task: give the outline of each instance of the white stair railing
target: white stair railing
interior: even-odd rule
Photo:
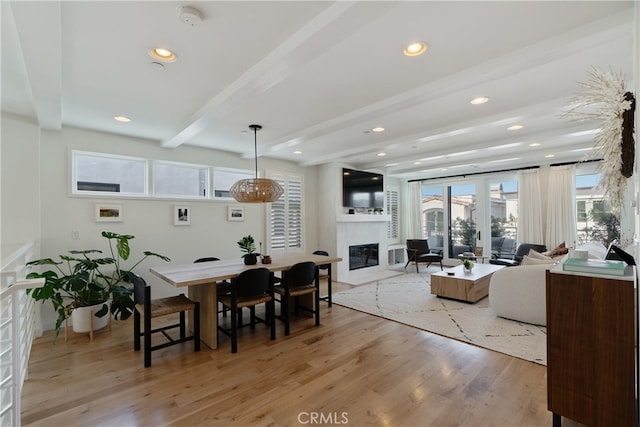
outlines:
[[[44,283],[44,279],[25,280],[26,264],[32,256],[33,244],[27,244],[12,253],[7,258],[3,259],[2,267],[0,271],[0,369],[0,426],[21,426],[21,390],[27,375],[28,362],[32,344],[36,334],[36,319],[35,300],[25,293],[27,289],[41,287]]]

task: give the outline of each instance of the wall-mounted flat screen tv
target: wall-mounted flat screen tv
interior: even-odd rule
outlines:
[[[373,208],[383,208],[384,194],[384,190],[383,175],[374,173],[343,168],[343,207],[368,209]]]

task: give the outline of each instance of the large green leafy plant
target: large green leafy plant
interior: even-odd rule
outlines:
[[[45,278],[44,287],[28,291],[36,301],[50,301],[58,315],[55,328],[57,337],[62,324],[70,315],[74,308],[103,304],[102,308],[94,314],[100,318],[111,312],[115,318],[124,320],[130,317],[134,309],[132,290],[124,285],[127,275],[148,257],[156,257],[166,261],[171,261],[168,257],[153,252],[145,251],[144,256],[127,269],[121,264],[129,259],[131,252],[129,241],[136,237],[132,235],[124,235],[103,231],[101,235],[108,240],[110,255],[106,257],[96,256],[103,251],[94,249],[69,251],[70,255],[59,255],[59,262],[49,257],[29,262],[27,266],[53,266],[51,270],[29,273],[26,278]]]

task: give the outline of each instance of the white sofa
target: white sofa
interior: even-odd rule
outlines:
[[[537,325],[546,326],[546,298],[545,273],[550,264],[539,264],[511,267],[507,267],[492,274],[490,282],[489,297],[490,306],[496,315],[509,319]]]
[[[546,270],[563,259],[547,260],[533,259],[528,261],[535,264],[527,265],[525,259],[520,266],[512,267],[507,267],[494,273],[490,279],[489,296],[490,306],[496,315],[505,318],[532,324],[546,326]],[[608,249],[600,243],[591,242],[580,245],[575,249],[587,251],[590,258],[602,259]]]

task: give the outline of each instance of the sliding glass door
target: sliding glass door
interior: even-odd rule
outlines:
[[[476,183],[465,184],[459,185],[452,185],[447,187],[448,213],[447,219],[449,232],[448,235],[448,257],[454,259],[466,252],[473,253],[476,245],[477,225],[477,216]]]
[[[487,257],[508,256],[515,251],[517,237],[518,193],[516,175],[507,176],[481,177],[474,179],[465,179],[457,182],[423,183],[422,190],[422,213],[423,237],[428,239],[430,248],[442,253],[445,258],[456,259],[465,252],[477,253]]]

